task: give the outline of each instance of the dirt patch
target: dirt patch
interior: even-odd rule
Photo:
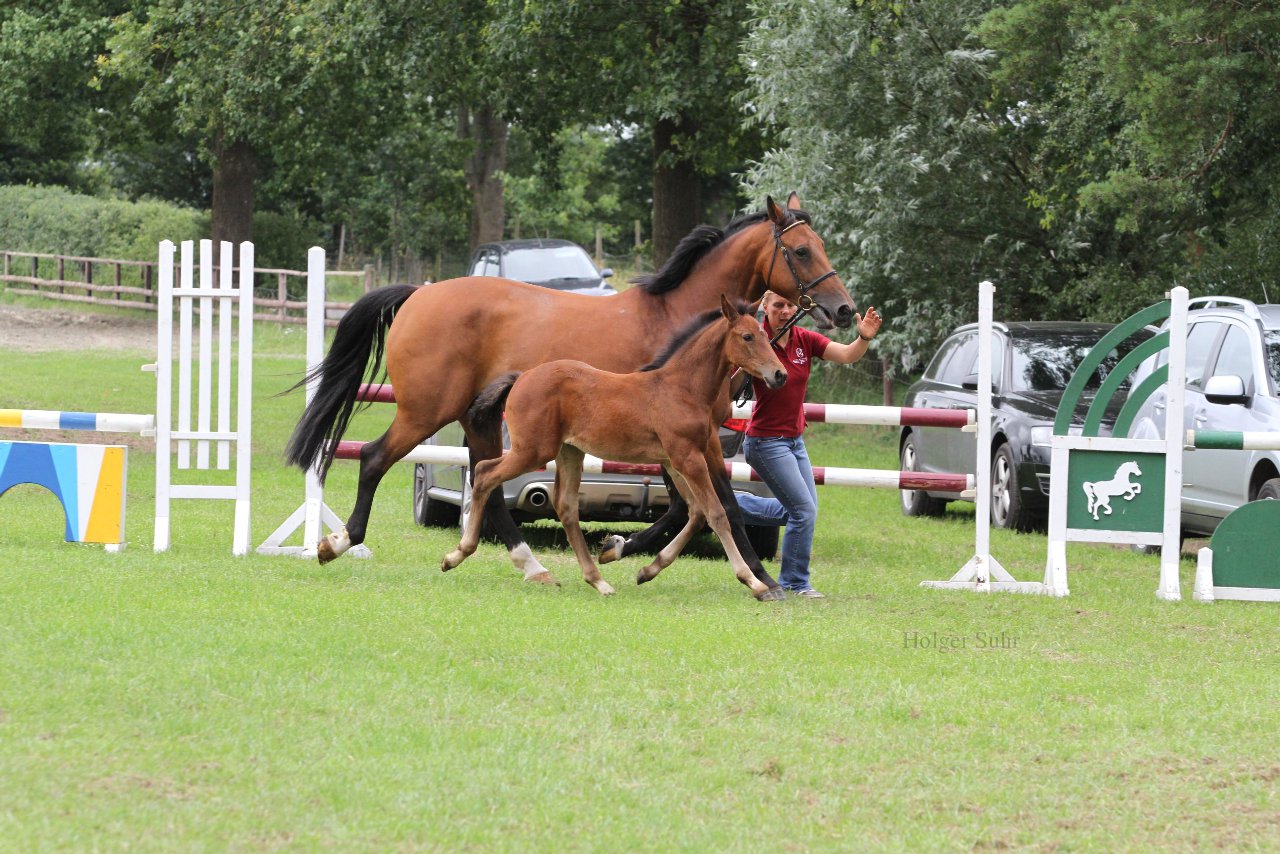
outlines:
[[[156,343],[156,319],[147,313],[134,316],[86,311],[80,312],[57,308],[31,308],[0,304],[0,350],[27,352],[44,352],[64,350],[134,350],[154,353]]]

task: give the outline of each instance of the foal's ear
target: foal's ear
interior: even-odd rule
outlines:
[[[787,201],[787,208],[791,210],[797,210],[802,209],[802,204],[797,192],[793,191],[792,190]]]
[[[740,315],[740,314],[733,306],[724,294],[720,294],[722,315],[732,324]]]

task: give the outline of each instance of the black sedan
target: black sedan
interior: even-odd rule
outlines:
[[[1043,527],[1048,509],[1051,429],[1065,388],[1075,368],[1113,324],[1066,322],[994,323],[992,408],[991,521],[993,526],[1023,531]],[[912,407],[977,408],[978,324],[970,324],[957,328],[941,345],[921,379],[909,388],[904,405]],[[900,461],[902,470],[975,474],[976,470],[975,434],[947,428],[904,427],[900,435]],[[961,497],[956,493],[902,490],[902,512],[909,516],[941,515],[947,502]],[[1112,352],[1090,379],[1072,423],[1079,427],[1093,393],[1120,358],[1155,330],[1146,330],[1142,336],[1131,336],[1120,349]],[[1125,385],[1109,404],[1101,432],[1106,436],[1129,390]]]

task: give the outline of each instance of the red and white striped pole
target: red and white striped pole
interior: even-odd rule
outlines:
[[[810,423],[833,423],[855,425],[909,426],[959,428],[971,427],[976,424],[976,412],[972,409],[956,409],[805,403],[804,410],[806,421]],[[366,384],[361,386],[358,397],[362,401],[395,403],[394,389],[389,384]],[[750,418],[755,402],[749,401],[743,405],[736,405],[730,415],[734,418]]]
[[[972,499],[976,484],[972,475],[828,467],[813,467],[815,484],[823,485],[897,489],[923,489],[970,494],[964,496]],[[469,457],[467,448],[447,446],[419,445],[403,458],[403,462],[443,465],[468,465]],[[583,472],[592,473],[662,476],[662,466],[657,464],[616,462],[585,455]],[[734,482],[761,482],[761,478],[745,463],[725,462],[725,469]],[[339,441],[335,457],[342,459],[359,459],[363,441]],[[555,466],[553,461],[546,466],[546,471],[554,471]]]

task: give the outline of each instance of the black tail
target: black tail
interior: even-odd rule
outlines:
[[[386,333],[397,311],[418,287],[409,285],[394,285],[377,289],[361,296],[339,322],[332,346],[321,364],[302,379],[290,391],[303,387],[315,377],[320,381],[312,400],[307,406],[286,448],[286,460],[306,471],[320,461],[319,473],[322,482],[333,460],[337,445],[358,406],[357,394],[367,371],[370,379],[379,376],[385,345]]]
[[[484,388],[472,402],[467,411],[466,417],[473,429],[479,434],[494,433],[500,429],[502,413],[507,398],[516,380],[520,376],[520,372],[512,372],[500,376]]]

